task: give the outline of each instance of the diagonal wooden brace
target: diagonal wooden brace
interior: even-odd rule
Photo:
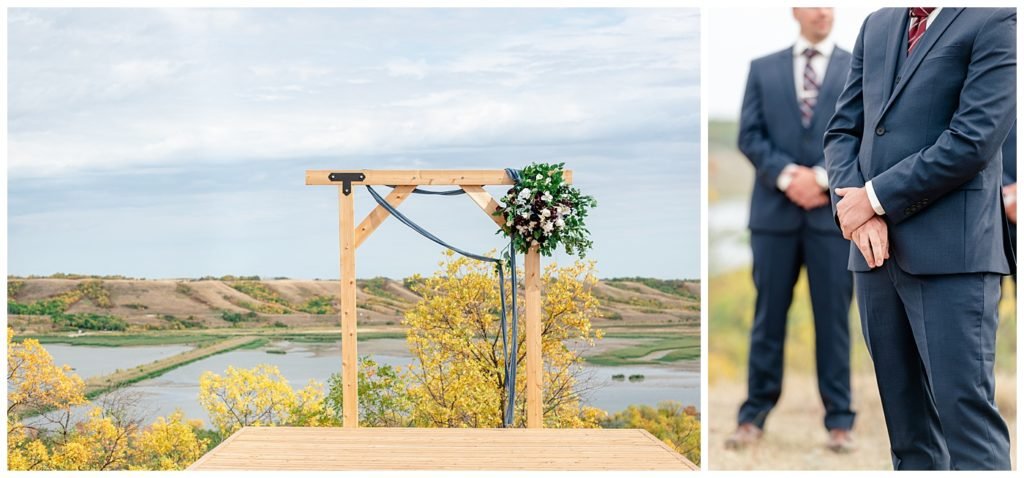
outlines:
[[[390,214],[386,209],[378,205],[366,216],[356,229],[355,234],[355,245],[357,249]],[[411,194],[416,186],[398,186],[384,199],[393,207],[397,207]]]

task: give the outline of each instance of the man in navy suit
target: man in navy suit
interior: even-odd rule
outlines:
[[[757,291],[748,365],[748,397],[739,410],[737,431],[726,440],[726,448],[739,449],[760,439],[767,417],[782,393],[783,354],[788,311],[801,267],[806,266],[814,319],[818,387],[825,409],[824,426],[829,432],[828,449],[839,452],[852,450],[851,430],[855,414],[851,409],[849,315],[853,277],[844,265],[849,245],[837,231],[829,207],[828,184],[821,141],[849,69],[850,53],[836,47],[829,37],[833,21],[832,8],[794,8],[793,15],[800,26],[800,35],[795,45],[751,62],[740,120],[739,148],[757,169],[749,221],[753,254],[753,277]]]
[[[865,19],[853,53],[850,73],[825,137],[825,153],[836,220],[845,237],[852,239],[848,264],[854,275],[864,335],[874,363],[895,469],[1010,469],[1008,429],[995,405],[993,368],[1001,277],[1015,268],[1001,194],[1003,166],[1001,148],[1014,121],[1016,92],[1015,9],[951,8],[882,8]]]

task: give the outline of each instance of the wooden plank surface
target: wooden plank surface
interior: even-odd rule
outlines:
[[[331,172],[343,173],[362,173],[366,176],[363,181],[351,182],[355,185],[499,185],[510,185],[514,184],[504,170],[306,170],[306,185],[341,185],[341,182],[333,182],[327,177]],[[563,174],[563,179],[568,183],[572,183],[572,171],[566,169]]]
[[[537,246],[533,246],[528,249],[525,258],[524,270],[525,326],[526,369],[526,394],[527,406],[526,411],[528,428],[543,428],[543,369],[542,346],[542,310],[540,254]]]
[[[485,429],[246,427],[234,434],[191,466],[190,470],[537,470],[697,470],[696,466],[645,431],[633,429]]]
[[[358,370],[356,297],[356,281],[355,254],[356,248],[354,214],[354,194],[345,195],[338,186],[340,219],[339,224],[340,248],[340,315],[342,339],[342,348],[343,426],[348,427],[358,427],[358,395],[357,390]]]

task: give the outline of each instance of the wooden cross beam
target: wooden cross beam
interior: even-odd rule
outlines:
[[[355,225],[353,185],[387,185],[396,187],[386,198],[387,203],[396,208],[412,193],[416,186],[447,185],[458,186],[499,226],[504,224],[504,217],[491,215],[500,205],[483,187],[489,185],[513,185],[514,181],[502,170],[306,170],[306,185],[326,185],[339,187],[340,281],[340,312],[342,339],[343,426],[350,428],[358,427],[358,409],[357,380],[358,374],[355,251],[391,213],[378,204],[359,224]],[[543,367],[541,349],[541,279],[540,254],[534,246],[527,252],[524,266],[527,428],[539,428],[543,427]],[[562,176],[567,183],[572,183],[572,171],[565,171]]]

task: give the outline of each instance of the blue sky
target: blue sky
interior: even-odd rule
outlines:
[[[18,275],[70,272],[160,278],[232,274],[334,279],[338,274],[336,189],[303,185],[305,169],[498,169],[524,166],[533,161],[568,163],[579,187],[599,200],[590,221],[599,276],[695,278],[700,276],[699,21],[697,10],[513,9],[424,10],[282,9],[131,10],[15,9],[8,11],[8,273]],[[401,206],[410,217],[453,244],[476,252],[504,246],[492,223],[468,198],[413,197]],[[358,275],[400,277],[434,271],[441,249],[392,220],[385,222],[359,251]],[[371,209],[373,199],[359,187],[355,204],[360,217]]]

